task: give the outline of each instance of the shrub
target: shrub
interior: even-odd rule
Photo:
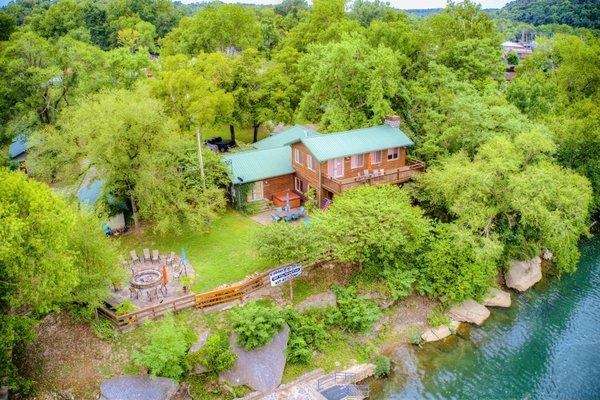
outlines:
[[[114,339],[118,336],[118,332],[114,328],[112,324],[109,320],[102,318],[97,319],[91,322],[91,327],[95,335],[99,338],[103,340],[110,340]]]
[[[450,324],[450,320],[448,316],[444,315],[441,309],[442,308],[437,307],[427,316],[427,321],[430,326],[434,328],[443,325],[448,325]]]
[[[389,268],[384,270],[383,274],[389,290],[392,300],[397,301],[408,297],[412,292],[414,283],[416,279],[416,271],[412,270],[407,271],[403,270]]]
[[[376,378],[381,378],[385,376],[389,375],[391,368],[391,359],[385,356],[380,355],[378,356],[377,356],[375,361],[376,367],[376,369],[374,374]]]
[[[253,302],[245,306],[233,310],[230,315],[231,320],[235,331],[238,337],[238,344],[246,350],[261,347],[270,342],[275,335],[279,332],[285,321],[284,315],[282,310],[276,307],[263,305]]]
[[[191,329],[183,325],[176,323],[171,315],[168,315],[158,322],[150,323],[151,327],[149,338],[149,344],[140,351],[133,352],[133,360],[136,365],[147,369],[152,376],[161,376],[179,380],[186,371],[185,357],[188,349],[195,340],[195,336]]]
[[[262,228],[260,233],[256,238],[256,247],[260,256],[279,264],[302,261],[315,261],[320,257],[319,240],[312,233],[312,231],[308,225],[302,224],[276,223],[268,225]]]
[[[209,336],[204,346],[203,346],[196,352],[190,353],[187,357],[187,362],[190,368],[198,364],[202,365],[210,372],[218,374],[231,368],[235,363],[237,356],[232,350],[226,335],[221,333]]]
[[[377,305],[370,301],[356,297],[356,289],[353,287],[344,288],[336,286],[333,290],[336,295],[337,301],[337,308],[330,312],[327,318],[329,323],[351,331],[356,331],[361,332],[370,329],[375,322],[380,318],[381,313]]]
[[[286,321],[290,328],[290,337],[287,352],[287,362],[294,364],[308,363],[310,361],[312,350],[322,350],[328,335],[325,330],[325,324],[317,318],[317,315],[308,313],[302,314],[289,307],[286,311]]]
[[[136,310],[137,308],[133,302],[129,299],[125,299],[116,309],[116,314],[118,315],[122,315],[130,313]]]

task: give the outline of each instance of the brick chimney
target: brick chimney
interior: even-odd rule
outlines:
[[[400,121],[400,117],[397,115],[391,115],[385,117],[385,124],[393,128],[399,128]]]

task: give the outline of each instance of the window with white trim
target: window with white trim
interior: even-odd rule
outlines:
[[[370,163],[373,164],[377,164],[381,163],[382,159],[382,152],[380,151],[370,152]]]
[[[391,160],[395,160],[399,159],[400,155],[400,148],[396,147],[397,148],[392,148],[388,149],[388,153],[387,157],[388,161]]]
[[[360,155],[355,155],[351,157],[351,168],[360,168],[364,166],[364,155],[362,154],[358,154]]]
[[[302,165],[302,152],[298,149],[294,149],[294,158],[295,162],[301,165]]]
[[[300,193],[304,193],[304,184],[303,180],[299,179],[298,177],[294,177],[294,186],[296,191]]]
[[[315,166],[315,162],[313,156],[309,154],[307,154],[307,166],[310,170],[314,171],[316,170]]]

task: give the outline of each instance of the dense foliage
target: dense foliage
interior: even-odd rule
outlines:
[[[255,348],[261,347],[270,342],[273,338],[280,330],[285,322],[285,317],[283,311],[277,308],[268,305],[264,305],[257,302],[253,302],[245,306],[234,309],[230,314],[234,330],[237,335],[238,344],[248,351]]]
[[[285,312],[286,322],[290,328],[290,336],[288,340],[287,358],[287,362],[294,364],[305,364],[309,362],[312,357],[313,351],[320,351],[324,349],[325,342],[329,337],[325,329],[325,323],[321,320],[317,314],[307,312],[303,314],[293,309],[289,308]]]
[[[508,3],[501,10],[500,15],[506,18],[538,25],[555,23],[587,28],[600,29],[600,6],[596,0],[516,0]]]
[[[26,178],[21,172],[11,172],[0,168],[0,275],[0,323],[2,327],[0,361],[3,383],[11,386],[25,384],[18,377],[14,363],[25,343],[32,338],[32,327],[38,318],[50,311],[66,307],[75,302],[81,304],[84,316],[91,316],[99,305],[110,296],[109,287],[123,279],[118,260],[115,244],[107,239],[100,228],[100,221],[88,213],[80,213],[45,185]]]
[[[171,315],[167,315],[157,322],[150,323],[150,333],[148,336],[148,344],[140,350],[133,353],[133,361],[137,366],[145,368],[153,376],[161,376],[179,380],[186,371],[186,365],[185,358],[188,350],[195,339],[195,335],[192,330],[180,323],[177,323]]]
[[[327,321],[330,325],[339,327],[346,330],[360,332],[364,332],[370,329],[377,320],[381,317],[381,313],[377,305],[373,302],[357,295],[355,287],[350,286],[349,288],[336,287],[332,288],[336,296],[336,308],[332,309],[327,316]]]

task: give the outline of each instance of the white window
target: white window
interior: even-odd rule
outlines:
[[[387,159],[390,160],[395,160],[399,158],[400,154],[400,148],[396,147],[398,148],[392,148],[388,149],[388,154]]]
[[[314,159],[311,155],[307,154],[307,167],[311,170],[315,171],[315,163]]]
[[[295,190],[300,193],[304,193],[304,182],[300,179],[298,177],[294,177],[294,182]]]
[[[359,168],[364,166],[364,155],[362,154],[358,154],[360,155],[355,155],[351,157],[351,168]]]
[[[340,178],[344,176],[344,159],[342,158],[336,158],[338,159],[329,160],[328,163],[328,172],[329,176],[336,178]]]
[[[375,151],[370,154],[370,163],[373,164],[377,164],[381,162],[382,160],[382,152],[380,151]]]
[[[263,181],[258,181],[253,183],[252,189],[248,194],[248,201],[255,201],[263,199]]]
[[[294,158],[295,162],[302,165],[302,152],[298,149],[294,149]]]

